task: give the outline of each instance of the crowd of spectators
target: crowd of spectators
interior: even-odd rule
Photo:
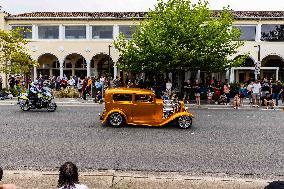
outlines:
[[[89,96],[96,99],[94,101],[102,102],[104,91],[109,88],[116,87],[141,88],[153,90],[158,98],[177,98],[186,102],[184,103],[193,103],[200,105],[202,100],[209,104],[214,103],[227,105],[232,104],[236,109],[244,105],[244,99],[248,99],[250,105],[254,107],[258,107],[261,105],[266,106],[266,108],[273,108],[279,105],[280,99],[284,105],[284,92],[283,84],[279,81],[265,78],[255,81],[251,79],[243,83],[229,83],[228,80],[223,81],[218,81],[214,78],[199,82],[199,80],[189,79],[183,82],[182,86],[178,86],[176,82],[172,82],[169,78],[161,76],[155,76],[143,78],[128,78],[128,75],[123,81],[121,78],[117,77],[113,79],[102,75],[99,77],[84,77],[70,76],[69,78],[65,76],[62,78],[54,76],[50,77],[40,75],[37,79],[39,86],[49,86],[52,90],[57,91],[68,88],[73,88],[79,91],[80,97],[85,100]],[[20,92],[21,88],[26,88],[31,81],[30,77],[25,79],[21,76],[16,76],[10,75],[8,81],[10,89],[12,88],[17,90]],[[0,84],[2,80],[0,77]]]

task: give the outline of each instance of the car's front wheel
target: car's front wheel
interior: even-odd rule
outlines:
[[[177,121],[178,121],[178,124],[179,128],[186,129],[190,128],[192,125],[192,117],[188,116],[180,116]]]
[[[109,117],[108,120],[109,125],[113,126],[114,127],[119,127],[123,126],[123,125],[125,121],[123,115],[117,112],[112,113]]]

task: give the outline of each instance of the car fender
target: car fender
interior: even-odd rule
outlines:
[[[109,111],[107,115],[105,115],[103,121],[102,119],[102,123],[104,123],[112,113],[117,112],[123,115],[123,116],[127,125],[128,121],[128,119],[125,113],[122,111],[118,109],[114,109],[114,110]]]
[[[193,114],[189,113],[191,112],[183,111],[185,112],[179,112],[174,114],[167,119],[159,125],[164,125],[178,118],[178,117],[185,116],[190,116],[192,119],[194,117]]]

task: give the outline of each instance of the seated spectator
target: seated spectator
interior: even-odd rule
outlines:
[[[61,189],[87,189],[89,188],[85,185],[79,183],[79,177],[78,170],[76,166],[76,165],[71,162],[66,162],[60,167],[59,172],[58,188]]]
[[[268,183],[270,184],[263,189],[284,189],[284,181],[274,181],[270,183]]]
[[[13,184],[2,184],[4,185],[0,185],[0,189],[16,189],[16,186]],[[2,180],[3,176],[3,170],[0,166],[0,182]]]
[[[273,110],[274,106],[274,100],[272,99],[272,95],[269,93],[267,93],[264,98],[264,104],[266,107],[267,110],[269,105]]]
[[[234,109],[238,109],[240,105],[240,98],[239,94],[236,94],[233,100],[233,103]]]

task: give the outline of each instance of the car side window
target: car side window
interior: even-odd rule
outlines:
[[[150,95],[135,95],[135,101],[141,103],[149,103],[153,102],[153,97]]]
[[[132,94],[114,94],[113,96],[113,100],[116,101],[132,101]]]

